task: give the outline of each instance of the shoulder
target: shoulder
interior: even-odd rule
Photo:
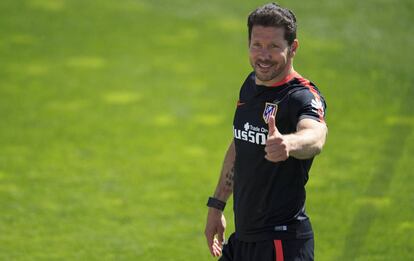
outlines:
[[[292,89],[290,97],[290,101],[291,100],[295,102],[302,102],[314,99],[317,101],[321,101],[321,102],[325,103],[325,100],[323,96],[318,88],[314,83],[298,74],[292,82]]]
[[[314,83],[304,78],[299,76],[292,81],[292,89],[291,93],[289,97],[289,107],[291,112],[293,116],[299,120],[305,118],[310,118],[315,119],[324,123],[325,113],[327,106],[324,98],[319,90]]]
[[[246,86],[253,85],[255,84],[255,74],[256,73],[252,72],[248,74],[243,83],[242,88]]]
[[[243,100],[253,95],[255,88],[254,89],[255,81],[255,76],[254,72],[252,72],[248,74],[243,83],[240,89],[240,95],[239,99],[242,100]]]

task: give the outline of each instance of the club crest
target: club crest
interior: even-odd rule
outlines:
[[[263,118],[266,124],[267,123],[268,123],[269,118],[271,115],[275,116],[279,105],[267,102],[266,102],[263,114]]]

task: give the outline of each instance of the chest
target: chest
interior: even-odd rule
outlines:
[[[296,128],[296,124],[293,123],[290,115],[288,98],[279,93],[271,94],[255,97],[242,103],[237,107],[233,121],[234,137],[239,140],[258,145],[265,145],[268,134],[268,119],[270,115],[274,115],[276,120],[276,126],[282,134],[285,134],[294,132]]]

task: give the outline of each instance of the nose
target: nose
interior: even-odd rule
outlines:
[[[267,60],[272,58],[271,53],[267,48],[262,48],[259,53],[258,58],[260,59]]]

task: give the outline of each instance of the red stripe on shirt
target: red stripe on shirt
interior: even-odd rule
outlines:
[[[282,241],[280,240],[274,240],[274,244],[276,253],[276,260],[274,261],[284,261],[283,249],[282,245]]]
[[[295,71],[293,71],[293,72],[289,74],[283,79],[282,80],[271,85],[271,87],[277,87],[287,83],[292,80],[292,79],[296,77],[300,77],[300,75]]]

